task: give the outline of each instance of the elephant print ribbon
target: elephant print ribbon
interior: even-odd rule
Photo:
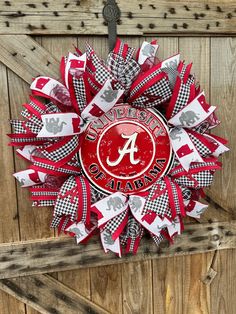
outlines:
[[[176,156],[183,167],[188,172],[191,162],[203,162],[202,156],[204,156],[207,154],[214,154],[215,151],[221,147],[220,151],[225,152],[224,148],[227,150],[222,141],[215,141],[211,136],[197,133],[196,131],[201,125],[205,121],[211,116],[212,116],[216,108],[215,106],[211,106],[206,103],[204,91],[197,95],[191,102],[187,104],[167,121],[171,128],[169,133],[172,146]],[[178,98],[181,98],[181,89],[177,92],[179,92]],[[184,102],[184,97],[182,101],[179,105],[183,106]],[[212,124],[211,127],[215,127]]]
[[[68,136],[77,134],[82,133],[85,129],[87,124],[93,120],[95,120],[106,112],[110,110],[117,102],[123,93],[123,90],[116,90],[112,88],[111,81],[107,80],[101,89],[94,97],[82,112],[80,117],[77,113],[61,113],[47,114],[40,116],[42,117],[43,127],[36,137],[53,137]],[[35,79],[40,81],[40,78]]]

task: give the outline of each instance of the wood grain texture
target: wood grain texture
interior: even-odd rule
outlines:
[[[210,289],[210,297],[212,301],[211,304],[212,309],[212,313],[219,314],[226,314],[235,313],[235,303],[236,287],[235,283],[236,279],[236,272],[235,268],[236,262],[236,249],[232,250],[228,250],[223,253],[219,252],[217,260],[214,267],[217,272],[217,275],[211,284]]]
[[[221,127],[217,128],[213,132],[218,135],[228,139],[229,141],[230,152],[222,156],[223,167],[222,171],[217,173],[215,177],[214,182],[208,193],[214,201],[227,210],[235,213],[236,188],[235,190],[236,182],[235,174],[236,170],[236,148],[235,144],[236,140],[235,130],[236,118],[235,106],[236,92],[236,40],[233,38],[211,38],[211,100],[212,104],[216,104],[220,109],[216,111],[221,123]]]
[[[20,77],[25,81],[30,84],[33,78],[43,74],[45,76],[51,76],[55,78],[59,78],[59,61],[50,54],[39,44],[35,41],[29,36],[23,35],[0,35],[0,61],[5,64],[8,68],[12,70]]]
[[[146,313],[153,313],[153,301],[152,271],[152,265],[151,261],[143,261],[134,263],[122,264],[122,282],[123,304],[123,313],[131,314]]]
[[[50,237],[54,235],[54,232],[48,226],[51,220],[52,212],[50,208],[42,207],[40,208],[32,207],[32,203],[29,197],[29,193],[28,189],[21,189],[17,184],[17,198],[18,206],[19,228],[20,236],[21,240],[24,239],[33,239],[37,238]],[[9,96],[10,102],[11,114],[13,118],[20,117],[20,112],[22,109],[22,104],[28,101],[29,94],[30,92],[28,84],[12,71],[8,68],[9,90]],[[28,167],[28,163],[25,161],[14,155],[15,163],[15,170],[19,171]],[[27,314],[39,314],[36,310],[26,306],[26,310]],[[39,44],[42,51],[41,44],[41,38],[36,38],[35,37],[36,41],[29,39],[34,43]],[[30,57],[28,54],[27,60],[30,64],[35,57],[35,56]],[[30,55],[33,54],[34,50],[28,50]],[[32,62],[32,69],[34,66]],[[36,62],[36,59],[33,61]]]
[[[73,239],[65,237],[61,238],[53,238],[2,244],[0,246],[0,254],[1,258],[0,269],[0,278],[7,278],[32,274],[55,272],[55,271],[75,269],[124,263],[180,255],[193,254],[225,249],[236,248],[236,221],[230,222],[207,223],[199,224],[189,224],[185,226],[185,230],[182,235],[176,238],[174,244],[169,246],[167,242],[162,242],[158,249],[151,239],[143,239],[137,254],[133,256],[125,256],[121,259],[112,254],[101,254],[101,246],[97,239],[92,239],[88,245],[84,245],[76,246]]]
[[[10,132],[10,127],[8,119],[10,119],[11,115],[9,106],[8,83],[7,69],[4,65],[0,64],[0,96],[1,94],[0,103],[0,114],[1,118],[0,131],[1,141],[0,146],[1,150],[0,167],[0,199],[1,203],[0,218],[0,242],[20,241],[18,225],[18,212],[16,194],[16,187],[14,179],[11,175],[14,171],[14,162],[12,149],[7,146],[8,140],[6,134]],[[14,313],[25,314],[25,306],[20,302],[11,296],[0,290],[0,313],[4,314]]]
[[[43,314],[51,314],[53,313],[62,314],[66,313],[75,314],[79,313],[84,314],[91,313],[96,314],[108,314],[108,312],[103,309],[64,285],[48,275],[35,275],[18,278],[0,280],[0,288],[13,296],[19,300],[24,302]]]
[[[212,56],[211,65],[211,70],[212,82],[211,86],[212,94],[212,101],[222,108],[218,113],[219,117],[222,122],[222,127],[216,129],[216,134],[229,138],[230,152],[222,157],[223,164],[223,168],[222,172],[217,174],[213,185],[210,191],[212,198],[222,206],[235,215],[236,202],[235,177],[236,166],[235,157],[236,152],[235,143],[236,139],[235,134],[235,130],[236,116],[235,107],[236,67],[236,42],[234,38],[222,39],[224,38],[215,39],[211,38],[211,45]],[[212,313],[219,314],[235,313],[235,302],[236,288],[235,284],[236,276],[236,250],[228,250],[223,253],[219,252],[214,267],[217,272],[217,275],[211,284],[210,296],[212,301]]]
[[[116,1],[121,11],[121,16],[118,26],[118,35],[141,35],[158,33],[159,34],[177,34],[181,36],[187,34],[235,34],[236,19],[235,18],[235,3],[223,3],[220,1],[207,1],[207,7],[205,2],[193,1],[187,3],[183,1],[157,1],[148,1],[144,2],[137,0],[130,2],[123,0]],[[89,35],[94,34],[98,35],[107,34],[107,28],[102,16],[102,11],[104,4],[102,0],[79,1],[63,1],[58,0],[50,2],[30,1],[5,1],[0,4],[0,26],[1,34],[84,34]]]
[[[210,313],[211,302],[210,297],[210,287],[202,282],[201,278],[208,272],[212,259],[214,253],[211,252],[203,255],[199,254],[191,256],[187,256],[183,258],[183,273],[180,275],[184,283],[182,299],[182,313],[187,314],[191,312],[196,313]],[[192,72],[195,74],[197,82],[199,81],[201,88],[205,91],[207,100],[210,101],[210,39],[198,37],[195,38],[188,37],[184,38],[179,38],[179,49],[184,60],[189,63],[193,62]]]

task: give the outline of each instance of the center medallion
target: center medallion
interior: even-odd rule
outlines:
[[[119,191],[128,194],[134,194],[149,189],[157,179],[167,173],[171,163],[172,157],[172,152],[169,139],[167,126],[163,117],[153,109],[138,109],[126,104],[122,104],[116,106],[95,121],[91,122],[86,129],[79,154],[82,168],[85,175],[96,188],[106,193],[112,193]]]

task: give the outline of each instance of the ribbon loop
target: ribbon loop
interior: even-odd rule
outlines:
[[[81,133],[86,129],[87,125],[85,121],[89,122],[90,121],[95,120],[106,112],[110,110],[117,102],[123,93],[123,90],[113,90],[111,83],[108,79],[100,90],[92,100],[85,108],[81,113],[81,117],[76,113],[65,113],[45,114],[41,116],[43,124],[42,128],[36,137],[54,137],[69,136]]]
[[[208,105],[206,102],[204,92],[202,92],[196,97],[181,110],[171,118],[168,122],[170,124],[176,126],[180,126],[186,128],[191,128],[195,127],[200,124],[205,120],[213,113],[216,108],[216,107]]]
[[[188,134],[183,128],[176,127],[172,129],[171,128],[170,135],[169,133],[172,146],[173,149],[179,161],[185,170],[188,171],[191,163],[194,162],[203,162],[203,160],[193,143],[190,138]]]

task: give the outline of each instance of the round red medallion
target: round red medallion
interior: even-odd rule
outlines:
[[[81,165],[85,175],[93,185],[104,192],[111,193],[118,191],[128,194],[132,194],[149,189],[157,179],[167,173],[172,159],[172,152],[169,139],[167,126],[162,116],[152,109],[138,109],[126,104],[121,104],[113,108],[97,120],[89,124],[86,130],[81,148],[79,153]]]

